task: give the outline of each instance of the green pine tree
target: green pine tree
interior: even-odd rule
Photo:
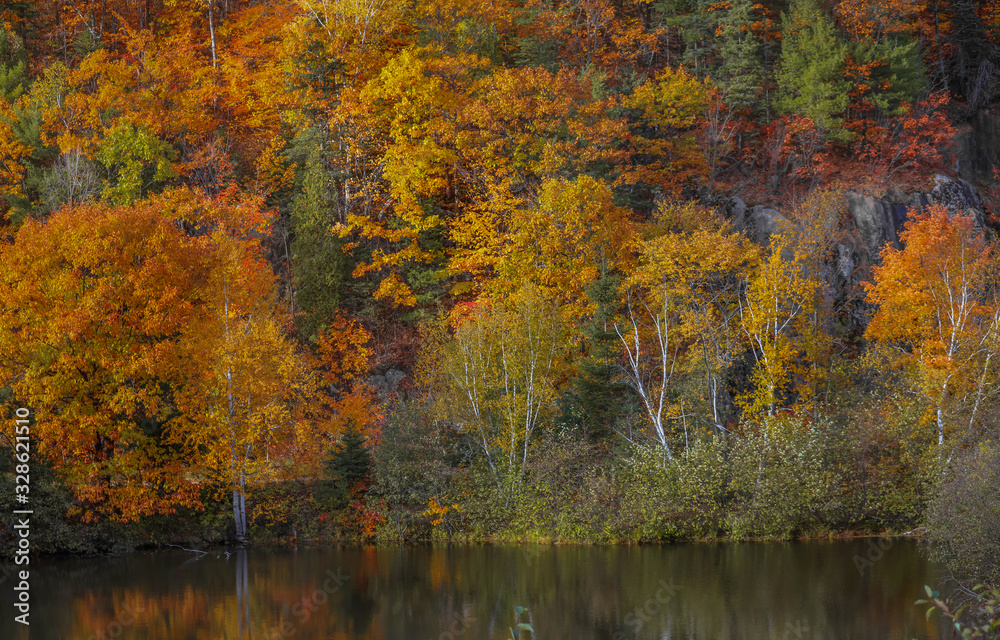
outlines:
[[[310,147],[300,177],[300,187],[291,202],[290,213],[292,229],[291,252],[296,305],[300,311],[296,318],[297,328],[304,337],[315,340],[319,332],[329,321],[341,302],[343,289],[348,273],[348,260],[343,250],[343,240],[333,235],[331,229],[335,221],[335,193],[323,153],[324,144],[320,135],[314,132],[302,142]]]
[[[685,65],[693,70],[696,76],[703,78],[710,73],[717,49],[715,33],[719,25],[719,12],[715,11],[712,0],[675,0],[669,3],[664,3],[664,10],[668,5],[671,13],[665,22],[670,26],[678,26],[685,45],[684,57]]]
[[[619,339],[613,327],[620,283],[620,278],[606,272],[587,290],[588,297],[598,306],[595,315],[584,331],[590,353],[579,364],[579,374],[575,383],[575,400],[573,410],[577,415],[577,424],[581,425],[588,437],[597,440],[608,440],[613,434],[613,426],[623,410],[623,399],[627,388],[618,380],[617,361],[619,353]]]
[[[720,63],[714,75],[716,84],[722,88],[728,105],[737,109],[753,109],[758,106],[760,93],[764,75],[761,57],[761,43],[750,27],[754,20],[752,0],[733,0],[732,5],[720,22],[719,45],[719,53]]]
[[[844,113],[848,104],[849,83],[843,78],[843,66],[847,51],[837,34],[831,18],[820,6],[816,0],[793,0],[789,14],[782,14],[782,29],[784,37],[781,50],[781,67],[777,75],[779,93],[778,108],[785,113],[792,113],[811,118],[818,129],[831,139],[847,140],[849,134],[842,126]]]
[[[25,195],[19,197],[8,193],[4,196],[10,208],[9,218],[15,226],[19,226],[27,217],[43,215],[50,209],[41,196],[45,180],[51,171],[50,167],[59,155],[59,148],[43,136],[44,109],[67,87],[68,69],[61,62],[53,62],[33,81],[25,77],[22,84],[11,85],[15,94],[20,86],[29,94],[14,104],[9,122],[15,137],[20,143],[31,149],[31,156],[24,161],[26,172],[23,185]],[[9,72],[6,77],[10,82],[16,74]],[[17,65],[6,68],[10,71]]]
[[[372,457],[365,444],[365,438],[352,422],[348,427],[323,464],[322,476],[322,484],[317,493],[321,501],[334,510],[346,509],[352,499],[366,490],[372,467]]]
[[[884,39],[877,44],[865,41],[856,44],[852,49],[852,58],[860,64],[866,64],[879,59],[883,64],[875,69],[871,84],[875,87],[880,87],[888,80],[888,88],[884,90],[875,89],[876,93],[871,98],[882,116],[895,117],[901,115],[901,106],[905,103],[913,104],[925,87],[925,80],[920,63],[920,54],[917,41],[907,36],[900,36],[892,39]]]

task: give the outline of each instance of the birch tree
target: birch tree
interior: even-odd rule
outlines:
[[[806,258],[801,249],[791,247],[790,234],[783,233],[772,236],[771,251],[746,278],[746,291],[740,305],[740,325],[751,346],[755,365],[751,380],[753,388],[740,401],[749,416],[774,415],[783,396],[793,386],[796,363],[803,346],[803,336],[808,333],[808,325],[813,307],[816,303],[818,282],[805,263]]]
[[[171,424],[171,437],[192,453],[195,468],[211,481],[228,485],[231,492],[237,540],[247,539],[247,496],[252,487],[274,476],[279,469],[274,458],[281,458],[299,440],[317,436],[315,430],[297,418],[296,410],[308,400],[315,385],[306,362],[283,332],[273,273],[260,254],[260,246],[246,230],[229,226],[239,214],[234,209],[226,219],[212,221],[214,230],[201,238],[212,269],[199,287],[201,303],[197,320],[191,323],[180,342],[185,355],[179,361],[187,370],[173,391],[180,416]]]
[[[641,264],[627,282],[626,314],[615,327],[623,349],[623,373],[626,382],[640,398],[658,443],[665,448],[668,458],[672,459],[670,420],[686,420],[686,410],[677,404],[676,395],[670,388],[680,375],[690,373],[704,378],[704,400],[710,422],[715,429],[724,430],[720,399],[720,381],[740,341],[737,318],[741,290],[739,274],[754,267],[757,257],[756,250],[741,236],[723,227],[668,232],[640,244]]]
[[[525,287],[516,296],[491,308],[481,308],[457,328],[442,358],[443,373],[447,381],[445,400],[460,429],[475,441],[499,487],[510,491],[519,483],[535,432],[553,412],[556,395],[554,376],[559,360],[567,354],[567,346],[562,327],[552,306],[531,287]]]
[[[888,245],[883,251],[883,263],[873,269],[873,281],[866,286],[869,299],[879,307],[866,332],[866,337],[884,345],[895,353],[895,365],[902,369],[911,386],[931,407],[941,459],[949,433],[964,426],[967,434],[976,433],[984,400],[995,392],[997,377],[997,354],[1000,349],[1000,293],[996,252],[975,229],[971,218],[961,214],[951,216],[943,205],[932,205],[926,213],[915,216],[900,237],[904,247],[898,250]],[[960,425],[957,417],[964,410],[969,418]]]

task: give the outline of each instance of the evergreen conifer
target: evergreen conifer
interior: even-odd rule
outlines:
[[[819,130],[832,139],[846,139],[848,134],[842,126],[844,113],[849,101],[849,84],[842,73],[847,50],[837,34],[831,18],[820,6],[816,0],[793,0],[790,13],[782,15],[782,29],[784,37],[782,44],[781,67],[777,75],[779,92],[778,107],[782,112],[792,113],[811,118]]]
[[[323,483],[318,493],[321,500],[334,510],[345,509],[357,493],[364,491],[371,472],[372,458],[365,444],[365,439],[356,426],[351,422],[339,441],[333,448],[323,464]]]
[[[750,27],[754,19],[751,0],[733,0],[732,5],[720,22],[719,41],[720,64],[715,76],[716,83],[723,89],[727,105],[739,109],[753,109],[758,103],[758,95],[761,90],[764,75],[760,53],[761,45],[759,39],[753,32]]]
[[[296,292],[296,304],[301,312],[296,318],[297,327],[304,337],[314,340],[319,332],[335,313],[341,301],[341,294],[348,272],[347,255],[342,251],[343,241],[329,233],[334,223],[335,196],[323,152],[323,140],[314,132],[303,142],[309,150],[304,162],[300,188],[291,202],[290,213],[292,229],[291,251],[292,257],[293,285]]]

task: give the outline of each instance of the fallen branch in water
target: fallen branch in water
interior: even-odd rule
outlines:
[[[186,551],[199,553],[207,555],[208,552],[203,551],[194,549],[191,549],[185,548],[179,545],[172,544],[168,544],[167,546],[179,548]]]

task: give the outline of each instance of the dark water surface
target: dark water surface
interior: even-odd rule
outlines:
[[[233,552],[228,558],[221,551],[204,556],[180,551],[141,552],[110,559],[49,558],[31,562],[31,636],[13,621],[12,577],[4,581],[0,639],[65,640],[100,638],[157,640],[269,638],[399,640],[497,640],[509,637],[517,605],[529,609],[520,620],[533,624],[537,639],[705,639],[788,640],[811,639],[899,640],[940,638],[938,618],[926,623],[923,608],[914,606],[924,584],[939,585],[943,579],[941,567],[927,561],[914,541],[884,539],[880,550],[875,541],[774,543],[612,547],[475,546]]]

